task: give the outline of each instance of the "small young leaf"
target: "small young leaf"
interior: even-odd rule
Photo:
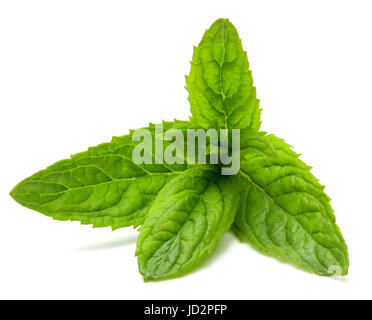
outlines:
[[[78,154],[72,155],[70,159],[62,160],[22,181],[10,193],[13,198],[22,205],[59,220],[66,220],[79,221],[83,224],[91,224],[95,227],[103,227],[110,226],[115,229],[132,225],[136,227],[142,223],[152,201],[165,184],[178,174],[187,168],[187,164],[175,164],[171,165],[161,164],[135,164],[132,159],[133,148],[140,142],[132,141],[132,133],[121,137],[114,137],[110,143],[105,143]],[[189,127],[189,122],[183,121],[163,122],[163,131],[173,128],[184,129]],[[154,140],[155,125],[150,125],[147,129],[151,131]]]
[[[333,211],[329,203],[330,199],[323,191],[324,187],[320,185],[318,181],[310,172],[311,168],[303,163],[284,141],[269,134],[268,138],[276,150],[276,155],[269,155],[259,148],[250,150],[241,162],[241,202],[234,222],[233,229],[240,239],[250,243],[261,252],[293,264],[305,270],[321,275],[331,275],[338,270],[342,276],[347,274],[349,264],[347,247],[338,227],[335,222]]]
[[[251,127],[258,130],[260,126],[260,115],[259,102],[256,97],[256,89],[253,85],[252,75],[250,70],[246,52],[244,51],[236,29],[227,19],[218,19],[205,33],[198,47],[194,48],[193,60],[191,63],[190,75],[186,78],[187,89],[189,93],[189,100],[191,107],[192,119],[195,124],[206,129],[213,128],[229,128],[239,129]]]
[[[219,241],[223,232],[229,229],[234,219],[239,197],[238,189],[239,187],[238,176],[221,176],[215,172],[196,167],[188,169],[168,183],[162,190],[154,201],[143,225],[141,226],[137,244],[137,252],[140,271],[146,281],[167,279],[182,275],[189,271],[199,264],[203,257],[210,253]]]

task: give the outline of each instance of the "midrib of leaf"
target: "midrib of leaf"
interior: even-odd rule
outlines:
[[[222,68],[225,61],[225,38],[226,34],[225,30],[226,26],[226,20],[224,20],[223,25],[222,39],[222,43],[223,55],[220,63],[219,72],[220,91],[222,97],[223,111],[224,118],[225,124],[225,129],[227,129],[228,128],[227,123],[227,116],[224,104],[226,97],[223,91],[222,86]]]
[[[82,189],[89,188],[94,188],[94,187],[108,184],[120,182],[129,180],[134,181],[142,177],[150,176],[154,176],[167,175],[169,176],[178,174],[183,171],[172,171],[174,172],[158,173],[154,173],[140,176],[136,177],[126,178],[117,179],[113,179],[110,181],[89,185],[83,186],[78,187],[68,188],[59,183],[54,182],[50,182],[39,180],[31,180],[26,183],[31,183],[35,182],[46,184],[60,185],[66,188],[67,189],[56,193],[47,193],[45,194],[51,195],[55,195],[62,194],[69,191]],[[34,193],[26,192],[22,192],[22,194],[32,194]],[[16,194],[18,193],[13,193]]]
[[[244,204],[242,210],[242,212],[246,212],[247,204],[247,198],[250,191],[251,185],[249,189],[248,187],[246,191],[244,194]],[[257,236],[256,237],[256,232],[251,227],[247,221],[245,221],[246,223],[246,227],[250,229],[257,243],[261,244]],[[242,172],[241,173],[243,176]],[[243,219],[246,220],[248,219]],[[266,208],[265,209],[266,211]]]

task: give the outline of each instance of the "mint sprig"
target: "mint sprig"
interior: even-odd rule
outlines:
[[[260,109],[247,57],[236,29],[227,19],[218,19],[205,33],[199,45],[195,47],[190,73],[186,80],[192,116],[190,121],[162,122],[163,130],[177,129],[185,131],[189,129],[240,129],[240,171],[234,176],[222,176],[220,170],[221,164],[205,165],[185,163],[162,164],[158,163],[136,163],[132,158],[132,151],[141,142],[133,140],[133,131],[123,137],[114,137],[111,142],[102,144],[58,162],[22,181],[10,192],[11,196],[22,205],[56,219],[76,221],[96,227],[110,227],[114,229],[130,226],[140,226],[136,252],[140,271],[146,281],[162,280],[180,276],[196,268],[200,263],[217,245],[223,233],[231,228],[240,239],[247,242],[263,253],[293,264],[302,269],[316,274],[329,276],[338,271],[340,275],[347,275],[349,263],[347,247],[335,220],[329,197],[323,192],[324,188],[311,173],[309,168],[283,140],[260,131]],[[150,131],[155,142],[155,124],[150,124],[146,129]],[[171,142],[163,141],[163,151]],[[156,159],[156,153],[151,153],[150,158]]]

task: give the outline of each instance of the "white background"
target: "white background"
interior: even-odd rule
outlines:
[[[372,62],[372,6],[370,1],[246,1],[75,1],[0,1],[0,122],[1,137],[0,218],[0,298],[49,298],[192,299],[329,298],[371,298],[372,242],[371,182]],[[112,232],[109,228],[97,229],[70,222],[59,222],[20,206],[9,197],[8,193],[14,185],[24,178],[60,159],[110,139],[112,135],[125,135],[129,128],[137,128],[160,120],[185,119],[190,115],[184,77],[189,71],[193,45],[197,45],[207,27],[219,17],[227,17],[237,28],[246,50],[262,107],[262,129],[286,139],[313,169],[331,197],[337,220],[349,247],[351,261],[349,276],[343,281],[308,274],[257,253],[247,245],[239,243],[231,233],[225,234],[218,249],[199,270],[183,278],[157,283],[144,283],[138,271],[134,255],[137,231],[130,228]]]

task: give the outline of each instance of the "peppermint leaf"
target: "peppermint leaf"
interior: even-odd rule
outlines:
[[[259,102],[256,97],[256,89],[253,85],[252,75],[250,70],[246,52],[243,50],[240,38],[234,26],[226,19],[218,19],[205,33],[198,47],[194,48],[193,60],[191,63],[190,75],[186,78],[187,89],[189,93],[189,101],[191,106],[192,118],[195,124],[206,129],[213,128],[230,128],[239,129],[251,127],[258,130],[260,126],[260,115]]]
[[[289,145],[271,134],[268,138],[276,150],[276,155],[267,155],[263,149],[251,149],[241,162],[241,202],[235,220],[233,229],[240,239],[248,242],[261,252],[293,264],[307,271],[329,276],[338,271],[340,275],[347,275],[349,263],[347,247],[335,220],[332,209],[329,203],[330,199],[324,192],[324,188],[310,172],[311,168],[302,162],[297,154],[291,150]]]
[[[120,137],[114,137],[110,143],[105,143],[78,154],[72,155],[70,159],[60,161],[22,181],[10,192],[11,196],[22,205],[58,220],[66,220],[79,221],[83,224],[91,224],[95,227],[104,227],[109,226],[115,229],[132,225],[136,227],[142,223],[152,201],[167,182],[187,168],[187,164],[155,164],[155,160],[150,164],[135,164],[132,159],[132,150],[140,142],[132,141],[133,130],[130,134]],[[164,131],[174,128],[183,129],[188,128],[190,122],[180,121],[162,123]],[[154,143],[155,137],[155,125],[151,124],[147,129],[152,133]],[[168,145],[164,142],[164,148]]]
[[[219,241],[223,232],[229,229],[234,218],[238,202],[238,177],[221,176],[215,172],[195,167],[187,170],[172,180],[163,188],[154,201],[143,225],[141,226],[137,244],[137,253],[140,271],[146,281],[167,279],[182,275],[196,267],[206,255],[212,251]]]

